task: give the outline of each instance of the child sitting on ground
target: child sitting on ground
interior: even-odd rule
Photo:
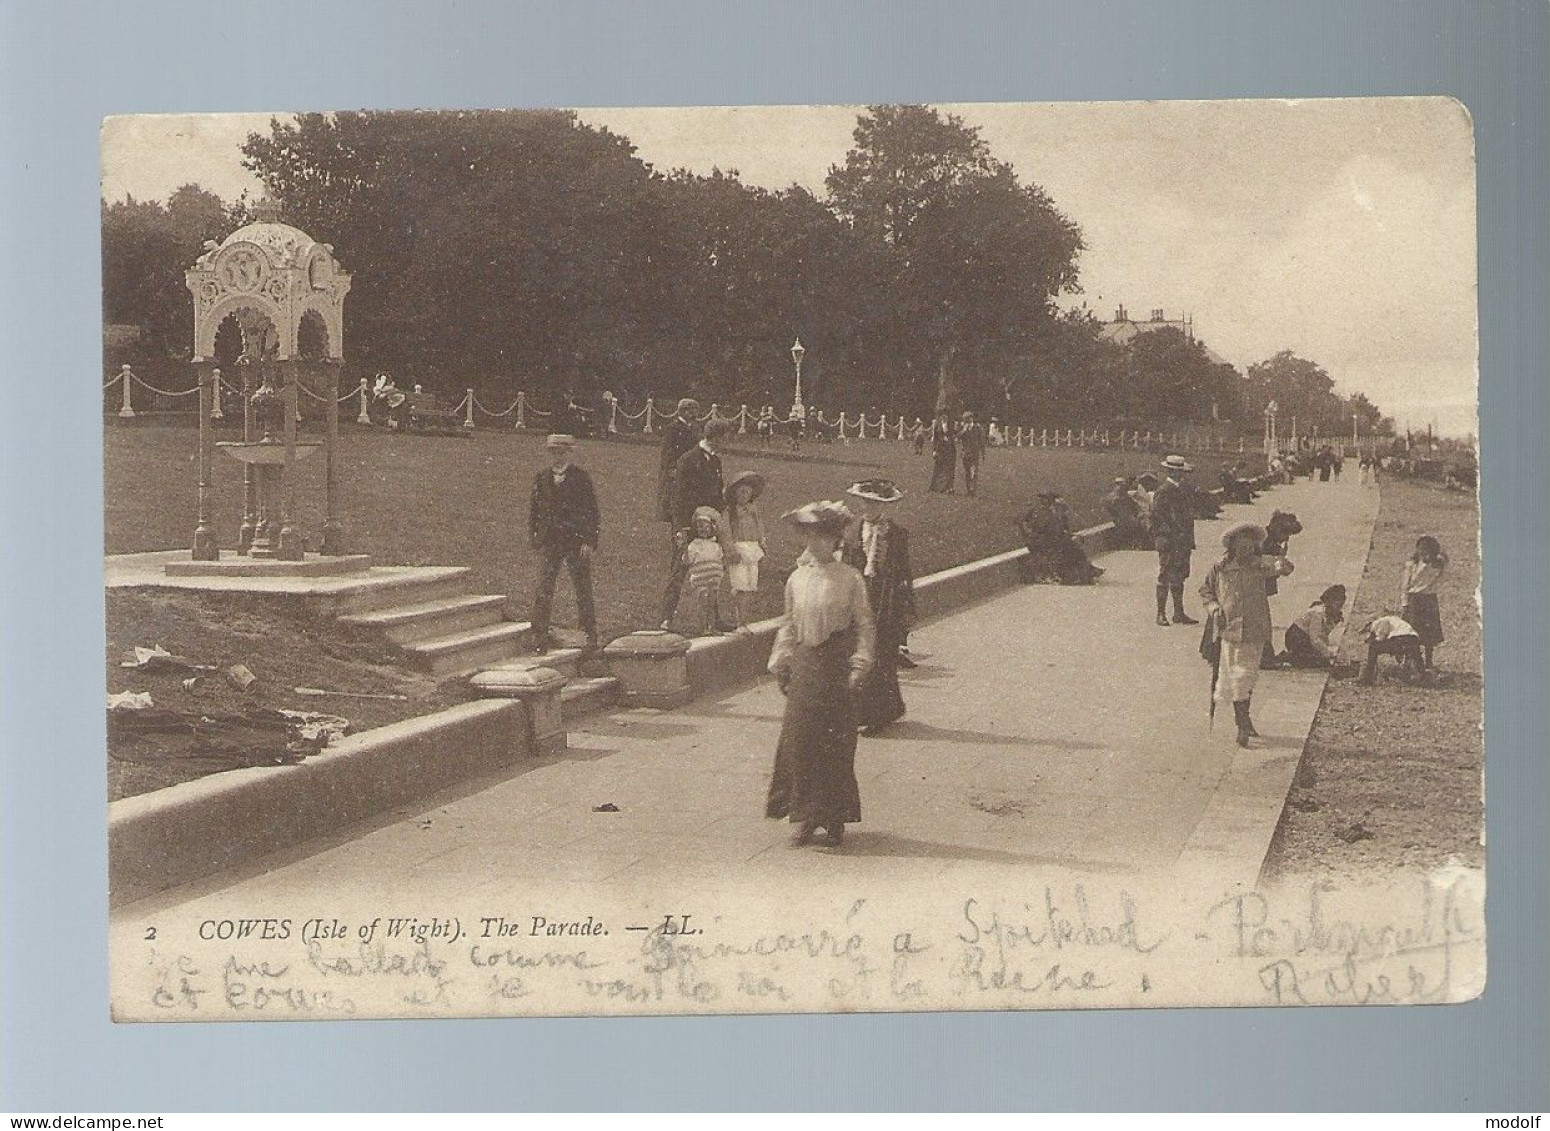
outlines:
[[[1367,625],[1363,632],[1363,638],[1367,644],[1367,654],[1360,679],[1363,684],[1372,685],[1376,680],[1377,659],[1381,654],[1400,657],[1402,674],[1413,670],[1424,677],[1425,673],[1420,641],[1416,629],[1402,617],[1387,611]]]
[[[684,549],[685,578],[683,595],[692,598],[691,606],[696,610],[698,623],[704,636],[720,635],[719,594],[724,574],[723,551],[719,536],[719,513],[709,506],[697,508],[693,515],[694,537]]]
[[[1449,559],[1434,536],[1424,535],[1417,540],[1415,552],[1408,558],[1402,571],[1401,590],[1401,616],[1412,625],[1419,639],[1422,654],[1421,671],[1429,671],[1433,665],[1433,648],[1443,641],[1438,593]]]
[[[1336,651],[1330,640],[1331,631],[1343,621],[1343,608],[1347,598],[1346,588],[1341,585],[1333,585],[1326,589],[1317,601],[1295,619],[1285,632],[1286,650],[1276,658],[1278,663],[1296,668],[1329,668],[1334,666]]]

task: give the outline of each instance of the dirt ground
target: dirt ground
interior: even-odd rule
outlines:
[[[1398,871],[1425,871],[1455,862],[1474,867],[1484,866],[1483,819],[1482,645],[1476,594],[1479,585],[1478,506],[1475,496],[1416,482],[1390,480],[1383,485],[1381,507],[1363,580],[1349,613],[1341,660],[1364,658],[1359,628],[1384,610],[1398,611],[1400,570],[1420,534],[1436,535],[1451,560],[1439,599],[1445,640],[1436,650],[1437,681],[1431,686],[1402,682],[1388,658],[1380,659],[1379,684],[1365,688],[1349,677],[1329,681],[1266,863],[1266,879],[1317,876],[1360,878]]]
[[[406,669],[392,646],[352,636],[339,626],[299,615],[282,603],[260,598],[144,590],[113,590],[107,596],[106,680],[108,693],[146,692],[158,710],[172,712],[196,724],[199,719],[266,718],[277,709],[321,713],[347,718],[351,733],[441,709],[468,696],[455,682],[440,687],[429,677]],[[234,730],[211,728],[214,750],[198,736],[134,733],[110,720],[107,765],[109,801],[137,795],[241,764],[263,764],[286,760],[284,734],[235,724]],[[120,666],[136,649],[158,646],[195,664],[217,666],[214,672],[138,670]],[[298,695],[295,687],[406,696],[403,700]],[[257,679],[245,692],[237,689],[224,675],[225,668],[243,664]],[[187,677],[196,680],[192,688],[182,686]]]

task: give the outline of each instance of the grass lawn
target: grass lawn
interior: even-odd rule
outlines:
[[[521,610],[531,601],[534,563],[525,536],[532,475],[545,464],[541,437],[483,428],[470,438],[405,435],[345,425],[341,433],[343,518],[349,548],[370,553],[379,564],[471,565],[480,592],[509,594]],[[1081,526],[1103,521],[1100,500],[1115,475],[1156,467],[1157,453],[1074,449],[995,449],[986,454],[978,498],[927,493],[930,453],[915,457],[908,442],[874,440],[806,446],[798,458],[787,453],[779,440],[766,449],[751,437],[737,437],[723,459],[727,477],[743,470],[760,470],[770,482],[760,503],[773,543],[761,573],[758,615],[777,614],[784,577],[800,547],[791,530],[774,519],[785,510],[814,499],[838,497],[853,480],[886,474],[909,492],[896,516],[911,529],[917,576],[1011,548],[1016,544],[1015,519],[1040,489],[1063,491]],[[667,527],[655,519],[658,449],[653,443],[586,441],[577,456],[598,482],[604,534],[594,577],[604,638],[654,624],[667,564]],[[148,422],[105,429],[106,551],[112,553],[190,546],[196,517],[197,434],[191,427]],[[217,452],[214,512],[222,547],[234,546],[241,512],[239,466]],[[301,519],[313,539],[321,529],[323,459],[318,454],[300,465],[296,494]],[[1237,456],[1191,456],[1201,485],[1214,487],[1219,466]],[[568,584],[562,577],[556,617],[562,624],[573,616]]]
[[[1357,629],[1386,608],[1397,610],[1400,569],[1420,534],[1436,535],[1452,560],[1440,596],[1444,641],[1435,654],[1441,674],[1435,686],[1409,685],[1392,675],[1391,659],[1381,658],[1379,684],[1367,688],[1350,679],[1332,680],[1327,687],[1270,853],[1267,872],[1281,878],[1327,875],[1374,878],[1398,870],[1425,871],[1454,862],[1483,867],[1481,628],[1475,598],[1480,576],[1477,502],[1473,495],[1449,492],[1424,484],[1391,480],[1386,482],[1363,583],[1347,619]],[[1365,648],[1349,628],[1341,659],[1363,659]]]

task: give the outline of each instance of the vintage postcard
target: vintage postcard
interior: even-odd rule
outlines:
[[[1453,99],[307,113],[110,117],[101,131],[111,1014],[123,1022],[432,1017],[1451,1003],[1478,997],[1486,981],[1474,158],[1471,119]]]

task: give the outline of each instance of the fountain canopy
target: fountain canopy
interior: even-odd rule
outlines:
[[[274,330],[273,356],[276,361],[297,358],[300,324],[310,313],[319,318],[327,337],[323,357],[336,360],[343,358],[343,304],[352,279],[334,257],[332,245],[320,243],[299,228],[279,221],[272,205],[260,204],[259,219],[233,231],[218,244],[208,240],[203,255],[185,272],[185,283],[194,298],[194,361],[198,363],[214,357],[216,333],[223,320],[234,314],[245,320],[260,314]]]

